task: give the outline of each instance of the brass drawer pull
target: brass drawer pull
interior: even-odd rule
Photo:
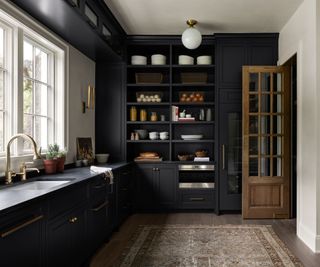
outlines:
[[[198,197],[200,198],[194,197],[196,198],[190,198],[190,201],[204,201],[205,199],[206,198],[202,198]]]
[[[104,187],[107,185],[104,183],[97,185],[94,186],[94,189],[99,189]]]
[[[98,207],[90,209],[93,210],[91,211],[97,212],[108,205],[109,204],[108,201],[105,201],[105,202],[98,206]]]
[[[69,219],[70,224],[71,223],[75,223],[78,219],[77,217],[72,217],[74,218]]]
[[[44,217],[43,215],[39,215],[39,216],[33,218],[13,228],[7,231],[0,234],[1,238],[4,238],[14,233],[19,230],[24,228],[31,224],[32,224],[40,220]]]

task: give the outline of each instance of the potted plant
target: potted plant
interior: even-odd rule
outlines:
[[[60,152],[60,149],[57,155],[57,172],[63,172],[64,170],[64,166],[66,155],[66,154],[65,150],[61,150]]]
[[[53,174],[56,173],[57,169],[57,153],[55,150],[53,145],[49,145],[48,148],[48,150],[46,154],[46,159],[43,160],[44,167],[45,171],[45,173],[49,174]]]

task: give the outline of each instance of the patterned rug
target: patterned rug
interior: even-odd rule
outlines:
[[[140,227],[134,235],[128,247],[119,260],[117,266],[126,267],[130,266],[149,267],[216,267],[236,267],[261,266],[265,267],[274,266],[281,267],[302,266],[301,262],[295,257],[278,237],[273,230],[271,226],[261,225],[230,225],[216,226],[198,225],[194,226],[172,225],[149,225]]]

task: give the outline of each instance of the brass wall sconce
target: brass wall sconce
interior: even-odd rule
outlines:
[[[89,85],[87,89],[87,93],[84,92],[84,94],[82,94],[82,113],[85,113],[87,109],[94,109],[95,103],[95,88],[93,86]],[[84,95],[86,94],[86,101],[85,98],[83,95]]]

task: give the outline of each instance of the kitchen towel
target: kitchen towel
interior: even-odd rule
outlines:
[[[113,175],[112,168],[104,167],[91,166],[90,169],[90,171],[97,173],[101,173],[105,174],[106,177],[110,178],[110,184],[113,184],[114,177]]]

